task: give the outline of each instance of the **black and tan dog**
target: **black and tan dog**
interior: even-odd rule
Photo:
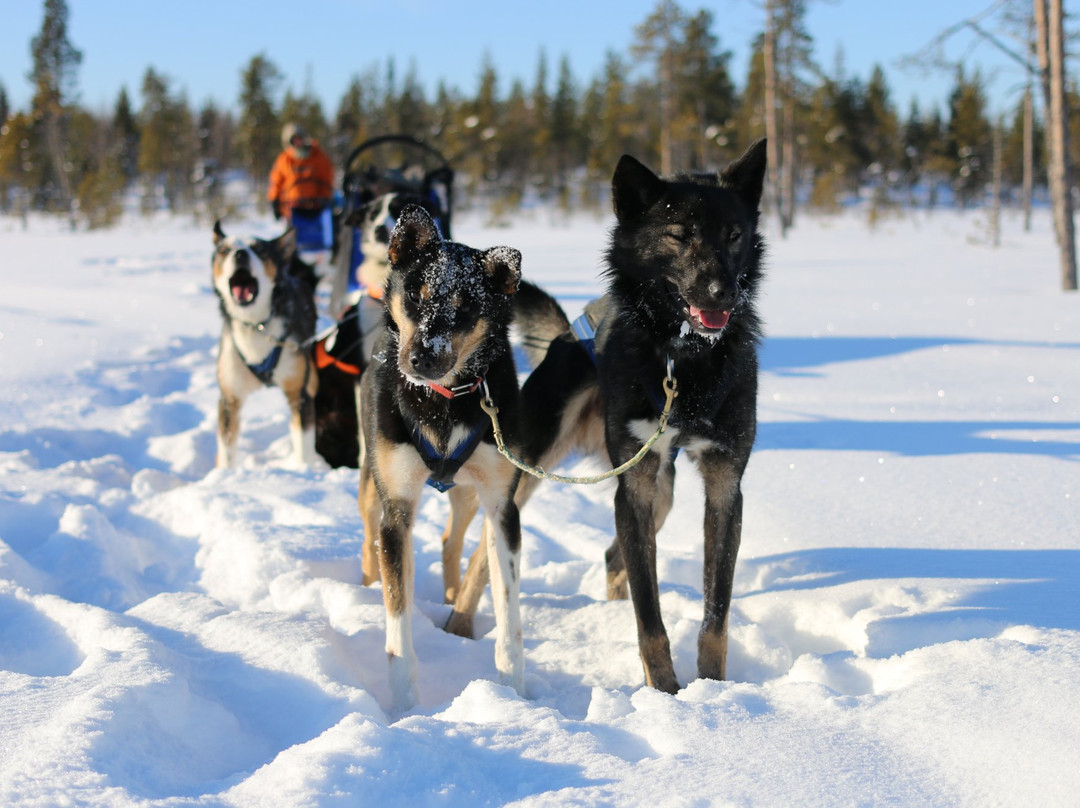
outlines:
[[[338,320],[333,332],[315,343],[314,354],[319,380],[319,390],[315,400],[316,420],[316,450],[332,467],[359,466],[359,425],[357,397],[360,376],[367,364],[383,326],[383,293],[390,271],[388,251],[390,235],[402,211],[410,204],[418,204],[436,215],[433,203],[414,193],[387,192],[370,200],[344,218],[341,223],[345,234],[329,307]],[[351,266],[353,258],[352,241],[359,237],[362,260],[354,270]]]
[[[234,465],[242,404],[251,393],[268,386],[280,387],[288,400],[294,465],[307,467],[314,459],[314,398],[318,384],[307,344],[313,336],[316,320],[314,293],[315,276],[312,268],[297,257],[293,229],[272,241],[227,237],[217,221],[213,233],[212,277],[223,320],[223,329],[219,345],[218,376],[220,390],[216,466],[225,467]]]
[[[521,426],[527,460],[549,469],[576,447],[618,466],[629,460],[656,429],[665,400],[664,385],[670,376],[678,386],[667,429],[641,462],[619,477],[615,500],[616,539],[607,553],[608,598],[626,597],[627,580],[637,619],[639,645],[647,684],[670,693],[678,689],[667,635],[661,618],[656,563],[656,533],[672,507],[675,456],[684,449],[705,482],[704,617],[698,640],[698,674],[721,680],[725,674],[728,617],[742,521],[741,479],[749,458],[756,432],[757,346],[762,331],[754,300],[762,274],[763,240],[757,229],[765,168],[765,143],[760,141],[718,175],[683,175],[664,180],[633,158],[624,155],[615,171],[612,189],[616,219],[607,253],[608,294],[588,307],[573,329],[550,343],[543,360],[523,386]],[[447,629],[467,635],[484,576],[482,556],[471,564]],[[555,300],[532,291],[520,299],[536,312],[547,308],[549,324],[559,322]],[[525,477],[516,496],[520,508],[535,487],[536,478]]]
[[[488,394],[498,406],[508,443],[517,446],[517,378],[508,336],[512,299],[520,280],[520,252],[502,246],[482,251],[442,239],[430,215],[418,205],[402,211],[388,244],[391,270],[385,289],[385,328],[361,381],[361,412],[364,460],[361,469],[359,501],[365,530],[364,563],[365,581],[381,576],[387,615],[387,650],[390,661],[390,681],[395,709],[404,709],[416,703],[416,661],[411,630],[414,566],[411,535],[415,513],[426,482],[442,489],[459,483],[474,490],[484,510],[484,542],[492,573],[497,626],[495,661],[502,682],[524,692],[522,633],[519,608],[520,524],[513,496],[520,473],[496,451],[489,417],[481,408],[481,397]],[[443,567],[446,574],[456,574],[457,561]]]

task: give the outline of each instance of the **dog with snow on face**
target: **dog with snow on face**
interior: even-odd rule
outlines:
[[[217,372],[220,390],[216,466],[229,467],[235,464],[241,409],[246,398],[261,388],[275,386],[284,391],[290,410],[290,433],[293,451],[292,462],[296,467],[309,466],[314,460],[314,400],[318,380],[313,368],[308,345],[314,333],[316,318],[314,270],[297,256],[293,229],[272,241],[227,236],[216,221],[213,233],[212,279],[224,323],[219,345]]]
[[[616,218],[607,255],[608,294],[587,306],[583,317],[556,339],[551,329],[566,319],[554,299],[534,287],[525,287],[515,308],[529,306],[534,323],[547,310],[547,333],[532,331],[531,342],[548,344],[539,365],[522,387],[520,424],[526,461],[550,469],[576,448],[618,466],[631,459],[656,430],[671,378],[676,391],[667,427],[645,458],[618,478],[615,505],[616,538],[606,555],[609,600],[632,597],[646,684],[669,693],[678,691],[668,637],[661,618],[656,560],[656,536],[673,504],[675,457],[683,449],[704,478],[706,497],[704,527],[704,616],[698,639],[698,676],[724,679],[729,611],[742,522],[741,480],[755,439],[760,321],[754,303],[762,272],[764,241],[757,229],[765,170],[765,143],[763,139],[718,174],[661,178],[629,155],[620,159],[611,184]],[[482,557],[474,555],[446,630],[468,636],[485,576]],[[525,476],[515,497],[520,508],[539,484],[535,477]]]
[[[387,648],[394,708],[404,710],[417,703],[417,665],[411,630],[414,566],[411,529],[425,483],[442,490],[464,485],[474,491],[484,511],[483,551],[490,562],[497,625],[495,659],[501,682],[524,694],[524,662],[519,600],[520,523],[513,497],[520,474],[496,449],[489,417],[480,406],[482,396],[489,396],[499,408],[507,443],[517,447],[518,381],[508,336],[512,300],[520,281],[521,253],[507,246],[481,250],[442,239],[432,218],[421,206],[405,208],[392,231],[388,251],[391,269],[384,292],[385,326],[360,385],[363,448],[359,500],[365,534],[363,560],[365,582],[381,577],[387,616]]]
[[[315,404],[316,418],[316,450],[332,467],[359,466],[359,427],[357,397],[360,376],[367,364],[383,325],[383,293],[390,271],[388,252],[390,234],[403,209],[411,203],[428,206],[417,193],[389,192],[371,199],[341,221],[349,233],[348,239],[360,237],[362,261],[354,271],[351,267],[351,240],[343,248],[348,252],[339,262],[329,309],[338,318],[334,331],[315,344],[315,359],[320,382]],[[347,292],[349,272],[355,272],[356,288],[351,292]]]

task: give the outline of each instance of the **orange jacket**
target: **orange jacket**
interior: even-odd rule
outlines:
[[[280,201],[283,213],[287,214],[293,206],[319,205],[332,197],[334,188],[334,169],[329,158],[316,141],[312,141],[309,155],[304,159],[299,159],[290,146],[280,153],[271,169],[268,198],[271,202]]]

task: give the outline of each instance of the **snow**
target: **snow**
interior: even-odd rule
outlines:
[[[643,688],[631,605],[604,601],[603,551],[612,537],[611,486],[544,485],[523,512],[523,603],[527,699],[495,683],[492,604],[486,594],[476,621],[482,639],[464,640],[442,632],[440,540],[448,503],[433,491],[418,514],[415,636],[421,704],[407,714],[391,713],[381,591],[361,586],[355,470],[290,469],[286,405],[278,390],[256,394],[245,407],[238,469],[214,470],[218,309],[210,281],[211,232],[184,219],[133,219],[112,232],[74,233],[52,220],[0,223],[0,804],[141,806],[518,805],[1074,805],[1080,784],[1080,298],[1057,291],[1057,262],[1047,215],[1029,233],[1007,217],[1001,249],[987,247],[982,214],[941,211],[884,219],[871,231],[861,213],[801,222],[786,240],[770,240],[762,309],[768,335],[762,353],[759,439],[744,482],[746,508],[732,619],[728,682],[694,680],[701,598],[701,490],[693,468],[679,461],[675,508],[660,538],[661,601],[683,690],[674,697]],[[597,292],[608,219],[533,213],[494,229],[468,213],[458,216],[454,237],[477,248],[508,244],[522,251],[522,274],[554,292],[573,318]],[[272,222],[231,222],[229,232],[274,237]],[[593,474],[599,466],[579,459],[565,470]],[[479,541],[479,521],[470,528],[467,552]]]

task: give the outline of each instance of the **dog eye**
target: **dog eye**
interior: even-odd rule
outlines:
[[[418,306],[420,304],[421,298],[419,291],[420,290],[414,289],[407,291],[407,296],[409,301],[413,304]]]
[[[743,232],[741,228],[737,227],[733,227],[728,233],[727,240],[729,244],[733,244],[738,241],[741,237]]]
[[[677,243],[685,243],[688,239],[687,231],[681,228],[673,228],[666,231],[664,235],[670,239]]]

